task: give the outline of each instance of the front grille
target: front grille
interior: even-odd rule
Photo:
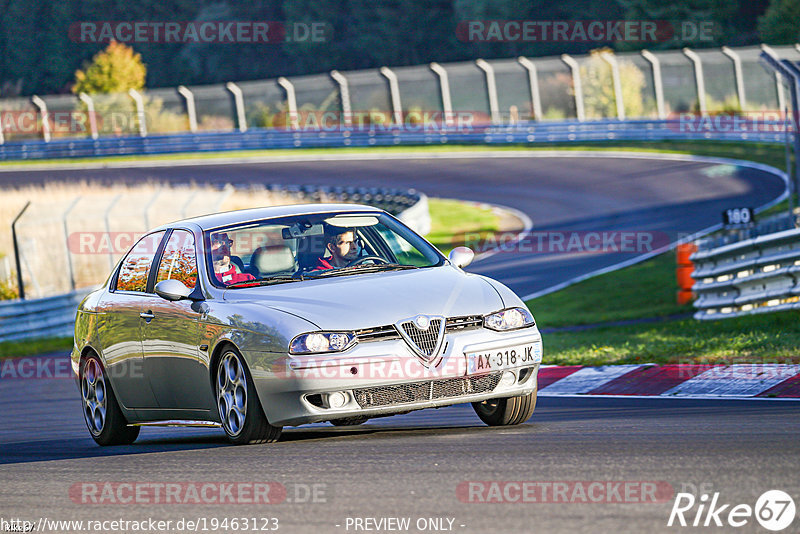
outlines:
[[[384,326],[364,329],[356,331],[355,334],[359,342],[382,341],[401,338],[399,334],[393,326],[389,325],[390,326]]]
[[[385,341],[402,338],[395,327],[390,325],[362,329],[354,332],[359,342]],[[481,328],[483,325],[483,317],[479,315],[475,316],[469,316],[451,317],[446,319],[446,332],[449,333],[470,329]]]
[[[441,323],[441,319],[432,319],[427,330],[423,330],[417,327],[415,323],[411,321],[403,322],[401,326],[409,338],[413,343],[419,349],[421,353],[427,356],[432,356],[438,344]]]
[[[464,395],[487,393],[493,390],[499,382],[500,373],[492,373],[480,376],[451,378],[405,384],[355,389],[353,393],[357,402],[361,408],[367,408],[387,406],[456,397]]]
[[[450,332],[469,329],[479,328],[483,326],[483,317],[479,315],[475,316],[471,316],[451,317],[446,319],[446,331]]]

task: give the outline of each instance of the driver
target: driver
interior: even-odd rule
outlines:
[[[242,273],[235,263],[231,262],[231,254],[230,247],[233,242],[226,233],[217,233],[211,235],[211,253],[215,275],[218,280],[226,285],[238,282],[253,280],[256,279],[251,275],[246,273]]]
[[[344,267],[357,258],[359,254],[359,247],[356,241],[354,229],[340,227],[328,226],[325,232],[325,252],[318,260],[314,270],[324,270]],[[327,252],[331,255],[326,257]]]

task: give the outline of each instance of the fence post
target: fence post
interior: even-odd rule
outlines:
[[[732,49],[724,45],[721,50],[723,54],[730,58],[733,62],[735,80],[737,92],[737,96],[741,110],[746,110],[746,103],[745,90],[740,56]]]
[[[235,113],[236,117],[237,127],[240,132],[246,132],[248,128],[247,125],[242,90],[233,82],[226,82],[226,88],[231,94],[234,100]]]
[[[663,83],[661,74],[660,61],[656,55],[647,50],[642,50],[640,55],[651,64],[656,102],[658,118],[662,120],[666,120],[666,113],[663,89]]]
[[[186,212],[188,208],[196,196],[197,196],[198,192],[197,190],[196,190],[191,193],[186,201],[182,206],[181,208],[180,215],[181,219],[185,219],[186,217]]]
[[[520,55],[517,59],[521,66],[527,70],[529,86],[531,96],[533,117],[535,121],[540,121],[543,115],[538,81],[538,75],[535,63],[526,57]]]
[[[228,183],[222,188],[222,194],[218,196],[217,201],[213,208],[212,212],[218,212],[221,206],[231,195],[235,191],[235,187],[232,184]]]
[[[800,69],[791,61],[784,59],[779,62],[786,70],[792,79],[790,80],[792,87],[791,98],[793,111],[792,116],[792,129],[794,133],[795,165],[794,181],[795,185],[795,192],[800,192],[800,167],[797,163],[800,159],[800,135],[798,135],[798,128],[800,117],[798,110],[800,107]],[[793,213],[791,218],[794,220]]]
[[[73,209],[83,197],[77,196],[62,215],[62,226],[64,235],[65,249],[71,290],[74,291],[76,288],[76,284],[69,241],[68,222],[68,216]]]
[[[104,214],[104,219],[105,223],[106,233],[110,243],[114,241],[111,238],[110,222],[109,217],[111,211],[121,197],[118,193],[111,201],[107,207]],[[109,270],[112,271],[114,267],[114,254],[113,247],[110,246],[109,249],[110,250],[108,258],[109,258]]]
[[[286,93],[287,101],[287,109],[289,116],[289,125],[292,130],[297,130],[299,118],[298,113],[295,90],[293,85],[286,77],[279,77],[277,81],[278,85],[283,88]]]
[[[438,76],[440,84],[441,98],[445,122],[446,126],[452,126],[454,122],[452,103],[448,75],[446,70],[439,63],[433,62],[429,66],[432,71]]]
[[[145,231],[149,231],[150,227],[149,215],[149,211],[152,206],[156,201],[163,191],[160,187],[154,194],[143,208],[143,218],[145,225]]]
[[[619,65],[616,58],[613,53],[607,52],[601,52],[600,57],[611,67],[617,114],[617,118],[622,121],[626,118],[625,114],[624,103]]]
[[[390,92],[390,97],[394,120],[395,125],[403,125],[403,114],[398,79],[395,73],[389,68],[384,66],[380,68],[380,73],[388,80]]]
[[[48,121],[47,105],[44,100],[37,95],[32,95],[31,100],[32,104],[37,107],[42,117],[42,137],[45,142],[49,142],[51,139],[50,125]]]
[[[784,90],[780,72],[776,70],[774,75],[776,87],[776,94],[778,102],[778,109],[785,109],[786,106]],[[766,44],[761,44],[761,50],[777,61],[780,59],[777,54],[772,48]]]
[[[128,92],[129,95],[133,100],[136,106],[137,112],[137,117],[140,137],[147,137],[147,129],[144,105],[144,101],[141,93],[136,90],[131,88]]]
[[[181,85],[177,88],[177,92],[184,98],[185,108],[187,113],[189,124],[189,130],[193,133],[197,133],[197,122],[195,102],[193,92],[185,86]]]
[[[342,112],[342,122],[344,126],[348,128],[352,126],[352,112],[348,81],[345,76],[335,69],[330,72],[330,77],[338,84],[341,108]]]
[[[704,117],[708,115],[703,71],[701,58],[695,52],[688,48],[683,48],[682,53],[693,62],[696,85],[696,89],[698,97],[698,102],[700,114]]]
[[[79,99],[86,105],[87,109],[87,113],[89,117],[90,135],[92,139],[97,139],[99,135],[98,132],[94,103],[92,97],[88,94],[82,91],[79,95]]]
[[[573,80],[574,98],[577,119],[581,122],[585,121],[585,110],[584,105],[582,84],[579,65],[576,60],[567,54],[562,54],[561,59],[570,68]]]
[[[17,272],[17,277],[19,296],[21,300],[25,299],[24,285],[22,277],[21,260],[16,230],[16,224],[25,212],[32,202],[28,201],[14,219],[11,226],[12,234],[13,247],[15,258],[15,264]]]
[[[794,194],[798,191],[797,187],[800,180],[800,138],[797,131],[798,108],[800,104],[800,71],[795,68],[790,61],[780,59],[771,48],[762,44],[762,52],[760,56],[775,73],[776,79],[782,85],[783,78],[794,88],[791,92],[793,111],[792,130],[794,130],[795,170],[794,174],[791,173],[790,159],[788,150],[789,134],[789,126],[784,119],[785,129],[787,173],[789,180],[788,186],[789,192],[788,204],[790,217],[794,220]],[[788,111],[784,105],[785,114],[788,118]]]
[[[491,119],[493,124],[501,124],[502,122],[499,113],[498,97],[494,70],[491,64],[482,59],[477,59],[475,62],[480,69],[484,71],[487,86],[487,90]]]

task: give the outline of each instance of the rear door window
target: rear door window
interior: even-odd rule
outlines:
[[[119,291],[146,292],[149,273],[157,250],[165,232],[161,231],[156,233],[145,236],[136,244],[123,260],[116,283],[115,289]]]

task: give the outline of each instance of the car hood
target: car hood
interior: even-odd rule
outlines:
[[[247,299],[271,308],[301,317],[313,323],[323,330],[352,330],[394,324],[399,321],[419,314],[439,315],[447,317],[484,314],[502,309],[503,301],[493,286],[478,276],[466,273],[449,266],[413,270],[360,274],[230,291],[226,292],[225,299],[244,298],[243,292],[248,292]]]

